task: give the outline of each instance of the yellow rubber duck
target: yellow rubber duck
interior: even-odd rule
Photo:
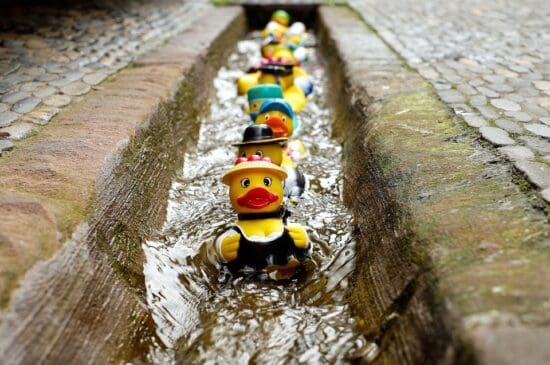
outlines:
[[[261,34],[264,38],[268,38],[281,39],[284,35],[286,33],[287,27],[279,23],[274,21],[270,21],[262,31]]]
[[[291,277],[304,260],[310,255],[311,246],[306,230],[300,225],[286,222],[285,209],[281,209],[283,197],[283,181],[287,176],[285,170],[274,164],[268,159],[255,155],[245,158],[239,158],[234,166],[223,175],[223,182],[229,186],[229,195],[233,207],[238,214],[238,218],[234,226],[218,237],[215,242],[215,249],[219,260],[225,263],[232,272],[241,272],[258,271],[268,273],[271,278],[278,280]]]
[[[261,106],[256,117],[255,124],[267,124],[272,130],[276,137],[291,137],[295,129],[297,129],[299,125],[290,103],[283,99],[269,99],[264,101]]]
[[[260,84],[276,84],[282,87],[283,93],[283,98],[290,103],[294,112],[299,112],[304,108],[307,102],[307,96],[313,92],[313,83],[310,77],[301,67],[297,66],[292,54],[292,51],[285,47],[280,49],[276,49],[273,54],[273,59],[267,61],[262,64],[257,71],[248,73],[240,77],[237,82],[239,94],[246,94],[251,87]]]
[[[284,35],[290,22],[290,15],[284,10],[279,9],[273,12],[270,20],[262,32],[262,36],[265,38],[270,36],[281,37]]]
[[[256,124],[266,124],[272,129],[275,136],[278,137],[292,137],[293,133],[299,126],[299,122],[295,117],[292,109],[289,103],[282,99],[268,99],[262,103],[255,121]],[[295,166],[293,160],[299,160],[307,156],[307,150],[301,141],[294,139],[289,142],[282,158],[289,158],[290,160],[287,164]]]
[[[271,20],[272,21],[276,22],[286,27],[289,25],[290,21],[290,17],[289,13],[284,10],[278,9],[272,13]]]

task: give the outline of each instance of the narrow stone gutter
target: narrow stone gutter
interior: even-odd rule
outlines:
[[[240,7],[215,8],[207,7],[190,29],[177,36],[162,47],[143,56],[133,65],[103,84],[101,88],[59,115],[52,123],[0,161],[0,210],[5,219],[0,220],[0,244],[4,265],[1,276],[12,279],[1,283],[5,309],[0,322],[0,351],[3,363],[15,364],[26,363],[71,363],[88,364],[125,362],[146,353],[154,338],[150,315],[144,305],[143,256],[141,245],[159,227],[165,216],[167,195],[173,175],[182,162],[183,151],[194,144],[198,132],[199,117],[208,107],[212,78],[233,46],[245,31],[244,13]]]
[[[353,212],[358,231],[357,266],[350,294],[350,302],[367,338],[376,342],[382,349],[374,363],[391,364],[471,364],[476,362],[493,364],[542,363],[549,355],[544,344],[550,337],[546,293],[550,292],[550,261],[547,219],[544,213],[533,208],[526,197],[512,181],[512,173],[503,165],[492,165],[494,157],[461,128],[461,121],[453,119],[427,83],[407,67],[353,11],[345,7],[321,7],[317,11],[320,44],[330,75],[336,119],[334,129],[343,142],[345,163],[345,203]],[[356,356],[364,361],[372,358],[368,352]]]
[[[317,15],[320,44],[330,72],[336,121],[334,129],[343,142],[345,161],[345,202],[353,213],[358,232],[357,265],[348,299],[366,337],[380,345],[380,354],[375,358],[369,348],[354,355],[358,361],[391,364],[539,363],[548,339],[548,296],[550,282],[550,259],[546,216],[531,207],[518,187],[511,183],[510,172],[489,162],[495,158],[478,146],[438,100],[430,86],[410,69],[347,7],[322,7]],[[0,324],[0,352],[5,363],[109,363],[140,359],[154,340],[154,325],[143,301],[143,244],[164,220],[168,189],[185,150],[196,143],[199,116],[207,109],[214,73],[246,27],[242,8],[226,7],[200,15],[191,29],[141,59],[78,104],[63,112],[47,127],[0,161],[0,213],[7,218],[0,220],[0,250],[12,270],[3,272],[12,278]],[[9,254],[18,250],[37,252],[32,258]],[[518,358],[509,358],[512,343]]]

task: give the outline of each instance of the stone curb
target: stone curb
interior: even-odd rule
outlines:
[[[376,342],[380,348],[377,364],[469,364],[479,362],[491,364],[542,363],[550,356],[544,343],[550,340],[548,321],[548,298],[550,271],[549,235],[547,221],[543,212],[535,210],[513,180],[509,167],[491,163],[497,158],[476,143],[451,116],[432,89],[419,75],[407,68],[376,34],[370,31],[359,16],[348,8],[322,6],[319,11],[320,43],[327,60],[336,115],[335,130],[340,132],[344,146],[345,168],[344,200],[353,213],[358,227],[357,266],[350,294],[352,308],[368,340]],[[372,355],[370,351],[356,356],[364,361]]]
[[[194,26],[174,38],[164,46],[141,57],[134,66],[124,70],[79,102],[62,112],[38,134],[23,141],[14,152],[0,160],[0,256],[2,271],[0,286],[4,310],[0,327],[0,352],[5,363],[100,363],[125,362],[137,358],[143,361],[155,339],[153,323],[144,304],[143,259],[142,244],[164,220],[167,197],[173,174],[182,161],[183,151],[197,139],[200,115],[207,110],[213,76],[234,44],[245,31],[244,13],[240,7],[208,8],[197,18]]]

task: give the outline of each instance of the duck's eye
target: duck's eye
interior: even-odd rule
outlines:
[[[243,178],[240,183],[243,188],[246,188],[250,186],[250,180],[247,178]],[[265,183],[265,178],[264,181]]]
[[[242,152],[240,156],[241,157],[242,157],[246,158],[247,156],[246,157],[246,152]]]
[[[284,115],[282,118],[283,123],[284,122],[286,122],[286,118],[287,119]]]
[[[256,108],[257,106],[256,102],[255,104],[254,102],[252,105],[252,108]]]
[[[269,119],[269,114],[265,114],[264,119],[267,120]]]
[[[272,185],[272,179],[268,177],[264,177],[263,181],[264,185],[268,187]]]
[[[261,157],[263,157],[263,151],[261,150],[257,150],[255,154]]]

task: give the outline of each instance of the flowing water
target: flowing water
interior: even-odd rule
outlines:
[[[184,165],[170,192],[167,220],[161,236],[145,244],[146,263],[144,267],[148,303],[157,327],[157,334],[162,344],[149,355],[152,363],[243,364],[346,363],[350,352],[367,345],[359,333],[346,301],[348,278],[355,265],[355,244],[351,217],[342,203],[341,147],[331,136],[331,117],[326,100],[326,78],[316,54],[305,67],[314,78],[315,90],[306,108],[298,115],[301,125],[297,135],[309,149],[309,156],[299,163],[308,180],[309,189],[297,203],[289,203],[292,214],[290,220],[306,226],[314,248],[313,259],[303,274],[289,282],[280,283],[255,277],[234,278],[207,262],[207,248],[218,234],[225,230],[237,218],[229,203],[228,188],[221,183],[221,176],[234,163],[236,151],[229,144],[242,139],[242,133],[249,120],[243,109],[247,100],[236,95],[236,80],[247,67],[252,57],[259,57],[258,41],[249,38],[242,41],[214,80],[217,96],[212,102],[210,115],[202,121],[197,147],[184,156]]]

